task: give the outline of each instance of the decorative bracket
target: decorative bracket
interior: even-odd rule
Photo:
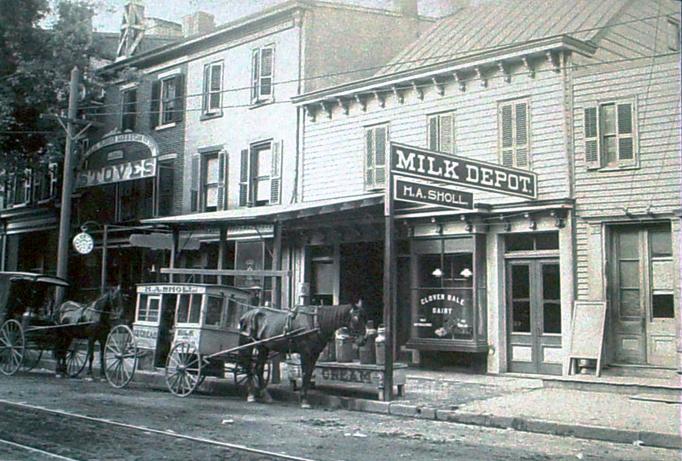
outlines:
[[[343,98],[339,97],[337,97],[336,100],[338,104],[343,110],[344,114],[347,115],[349,114],[349,105]]]
[[[483,76],[481,69],[478,66],[474,68],[477,78],[481,79],[480,80],[481,87],[486,88],[488,84],[488,83],[487,79]]]
[[[458,84],[460,91],[464,92],[466,88],[466,84],[465,82],[457,71],[456,70],[453,74],[454,81]]]
[[[536,77],[535,76],[535,70],[532,65],[532,64],[529,59],[528,56],[523,56],[522,58],[524,66],[525,66],[528,72],[528,75],[532,78]]]
[[[306,105],[308,106],[304,106],[305,111],[310,121],[315,122],[316,120],[316,114],[315,112],[310,105]]]
[[[565,226],[565,224],[563,214],[561,211],[554,210],[550,212],[550,216],[551,216],[555,218],[555,227],[560,228],[566,227]]]
[[[403,104],[404,102],[404,97],[401,91],[399,91],[396,85],[392,85],[392,91],[394,95],[400,104]]]
[[[327,116],[327,118],[331,119],[332,117],[332,109],[331,105],[330,105],[323,101],[324,102],[320,102],[320,106],[322,110],[326,112]]]
[[[529,229],[534,230],[538,229],[537,228],[537,223],[530,213],[524,213],[524,218],[528,219],[529,223],[528,225]]]
[[[432,77],[432,81],[437,91],[440,96],[443,96],[445,92],[444,85],[438,81],[436,77]]]
[[[424,93],[422,88],[420,88],[418,84],[414,81],[411,81],[413,90],[417,93],[418,98],[422,101],[424,97]]]
[[[561,68],[560,67],[560,56],[558,57],[550,51],[547,51],[546,54],[547,61],[552,65],[554,71],[556,72],[560,72]]]
[[[460,218],[461,221],[465,223],[465,231],[468,232],[472,232],[473,228],[473,225],[471,221],[467,216],[463,215],[461,215]]]
[[[367,108],[367,105],[366,100],[363,99],[360,95],[356,94],[354,96],[355,101],[359,104],[360,104],[362,111],[365,112]]]
[[[512,228],[512,223],[506,219],[505,218],[505,217],[501,215],[500,218],[499,218],[503,225],[503,227],[505,232],[510,232]]]
[[[384,108],[385,106],[385,98],[376,90],[374,90],[373,93],[378,102],[380,107]]]
[[[507,83],[511,83],[511,74],[509,70],[504,64],[501,60],[498,64],[499,69],[502,73],[504,77],[504,81]]]

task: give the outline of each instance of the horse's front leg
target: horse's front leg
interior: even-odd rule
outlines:
[[[301,408],[306,409],[310,409],[311,405],[309,404],[307,394],[310,387],[312,376],[314,369],[314,362],[312,358],[307,354],[301,353],[300,356],[301,360],[302,376],[302,385],[300,391],[300,398]]]
[[[268,350],[262,347],[257,348],[258,354],[256,361],[255,370],[255,377],[257,381],[257,392],[259,397],[263,399],[264,402],[269,403],[273,400],[266,389],[267,385],[264,376],[265,365],[268,359],[269,354]]]
[[[93,374],[92,369],[94,357],[94,343],[95,341],[93,337],[89,337],[88,340],[87,358],[88,362],[88,370],[87,375],[85,379],[88,381],[93,381]]]
[[[105,370],[104,351],[105,353],[105,341],[101,337],[98,341],[99,345],[100,359],[100,378],[103,382],[106,379]]]

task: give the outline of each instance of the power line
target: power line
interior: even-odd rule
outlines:
[[[375,71],[386,69],[407,64],[425,64],[431,61],[450,58],[463,57],[473,54],[496,49],[504,44],[470,49],[463,53],[452,53],[410,60],[392,62],[385,64],[326,74],[322,74],[314,76],[297,79],[284,80],[270,83],[273,87],[301,82],[341,76],[362,72]],[[658,15],[641,18],[610,24],[603,26],[573,30],[564,32],[560,35],[567,35],[606,29],[638,22],[644,22],[649,20],[669,17],[669,15],[662,15]],[[251,90],[255,87],[247,86],[226,88],[219,91],[220,94],[225,93]],[[103,107],[120,106],[120,103],[86,106],[80,107],[80,109],[98,109]],[[197,97],[204,97],[210,93],[202,92],[200,93],[193,93],[182,96],[184,100]],[[149,103],[161,101],[163,98],[146,98],[137,102]],[[211,92],[214,94],[219,92]]]
[[[621,64],[627,62],[634,62],[646,59],[655,58],[667,57],[679,55],[679,52],[669,52],[660,54],[648,55],[632,58],[625,58],[607,61],[599,61],[591,63],[576,65],[580,69],[589,67],[609,65],[610,64]],[[205,108],[199,108],[176,110],[168,110],[162,112],[166,113],[204,112]],[[220,109],[249,108],[254,106],[254,104],[245,104],[223,105]],[[123,115],[125,112],[117,111],[115,112],[100,112],[92,114],[94,116],[117,115]],[[535,71],[536,75],[544,73],[555,73],[555,69],[540,69]],[[282,101],[275,101],[268,103],[268,105],[279,104],[293,104],[289,99]],[[427,83],[416,85],[418,89],[433,87],[434,83]],[[505,75],[494,75],[487,78],[488,81],[496,79],[504,79]],[[137,115],[148,115],[153,112],[149,110],[133,112]],[[597,72],[590,75],[601,75],[608,74],[618,71],[611,70],[603,72]],[[636,67],[641,68],[648,67],[648,65]],[[159,113],[160,115],[161,111],[153,111]],[[132,111],[127,113],[133,114]]]

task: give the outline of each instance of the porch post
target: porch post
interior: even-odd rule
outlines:
[[[227,232],[225,226],[221,226],[219,230],[219,242],[218,267],[221,270],[225,268],[225,258],[227,239]],[[218,284],[222,285],[224,281],[223,277],[221,274],[218,278]]]
[[[275,221],[273,228],[274,235],[272,259],[272,269],[277,270],[282,270],[281,231],[281,223]],[[281,297],[282,280],[276,276],[272,278],[272,306],[282,308]]]
[[[179,234],[177,228],[173,227],[172,231],[171,248],[169,266],[171,269],[175,268],[175,262],[178,250]],[[171,273],[169,276],[169,282],[172,283],[174,282],[174,275]]]
[[[104,223],[103,227],[102,242],[102,248],[101,271],[101,281],[100,285],[101,294],[105,294],[104,293],[106,289],[107,279],[107,267],[108,247],[107,249],[108,241],[108,225]]]

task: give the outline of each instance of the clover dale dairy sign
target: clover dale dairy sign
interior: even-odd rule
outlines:
[[[391,143],[391,169],[393,173],[433,181],[442,182],[532,199],[537,197],[536,186],[537,182],[535,173],[527,171],[478,161],[395,143]]]

